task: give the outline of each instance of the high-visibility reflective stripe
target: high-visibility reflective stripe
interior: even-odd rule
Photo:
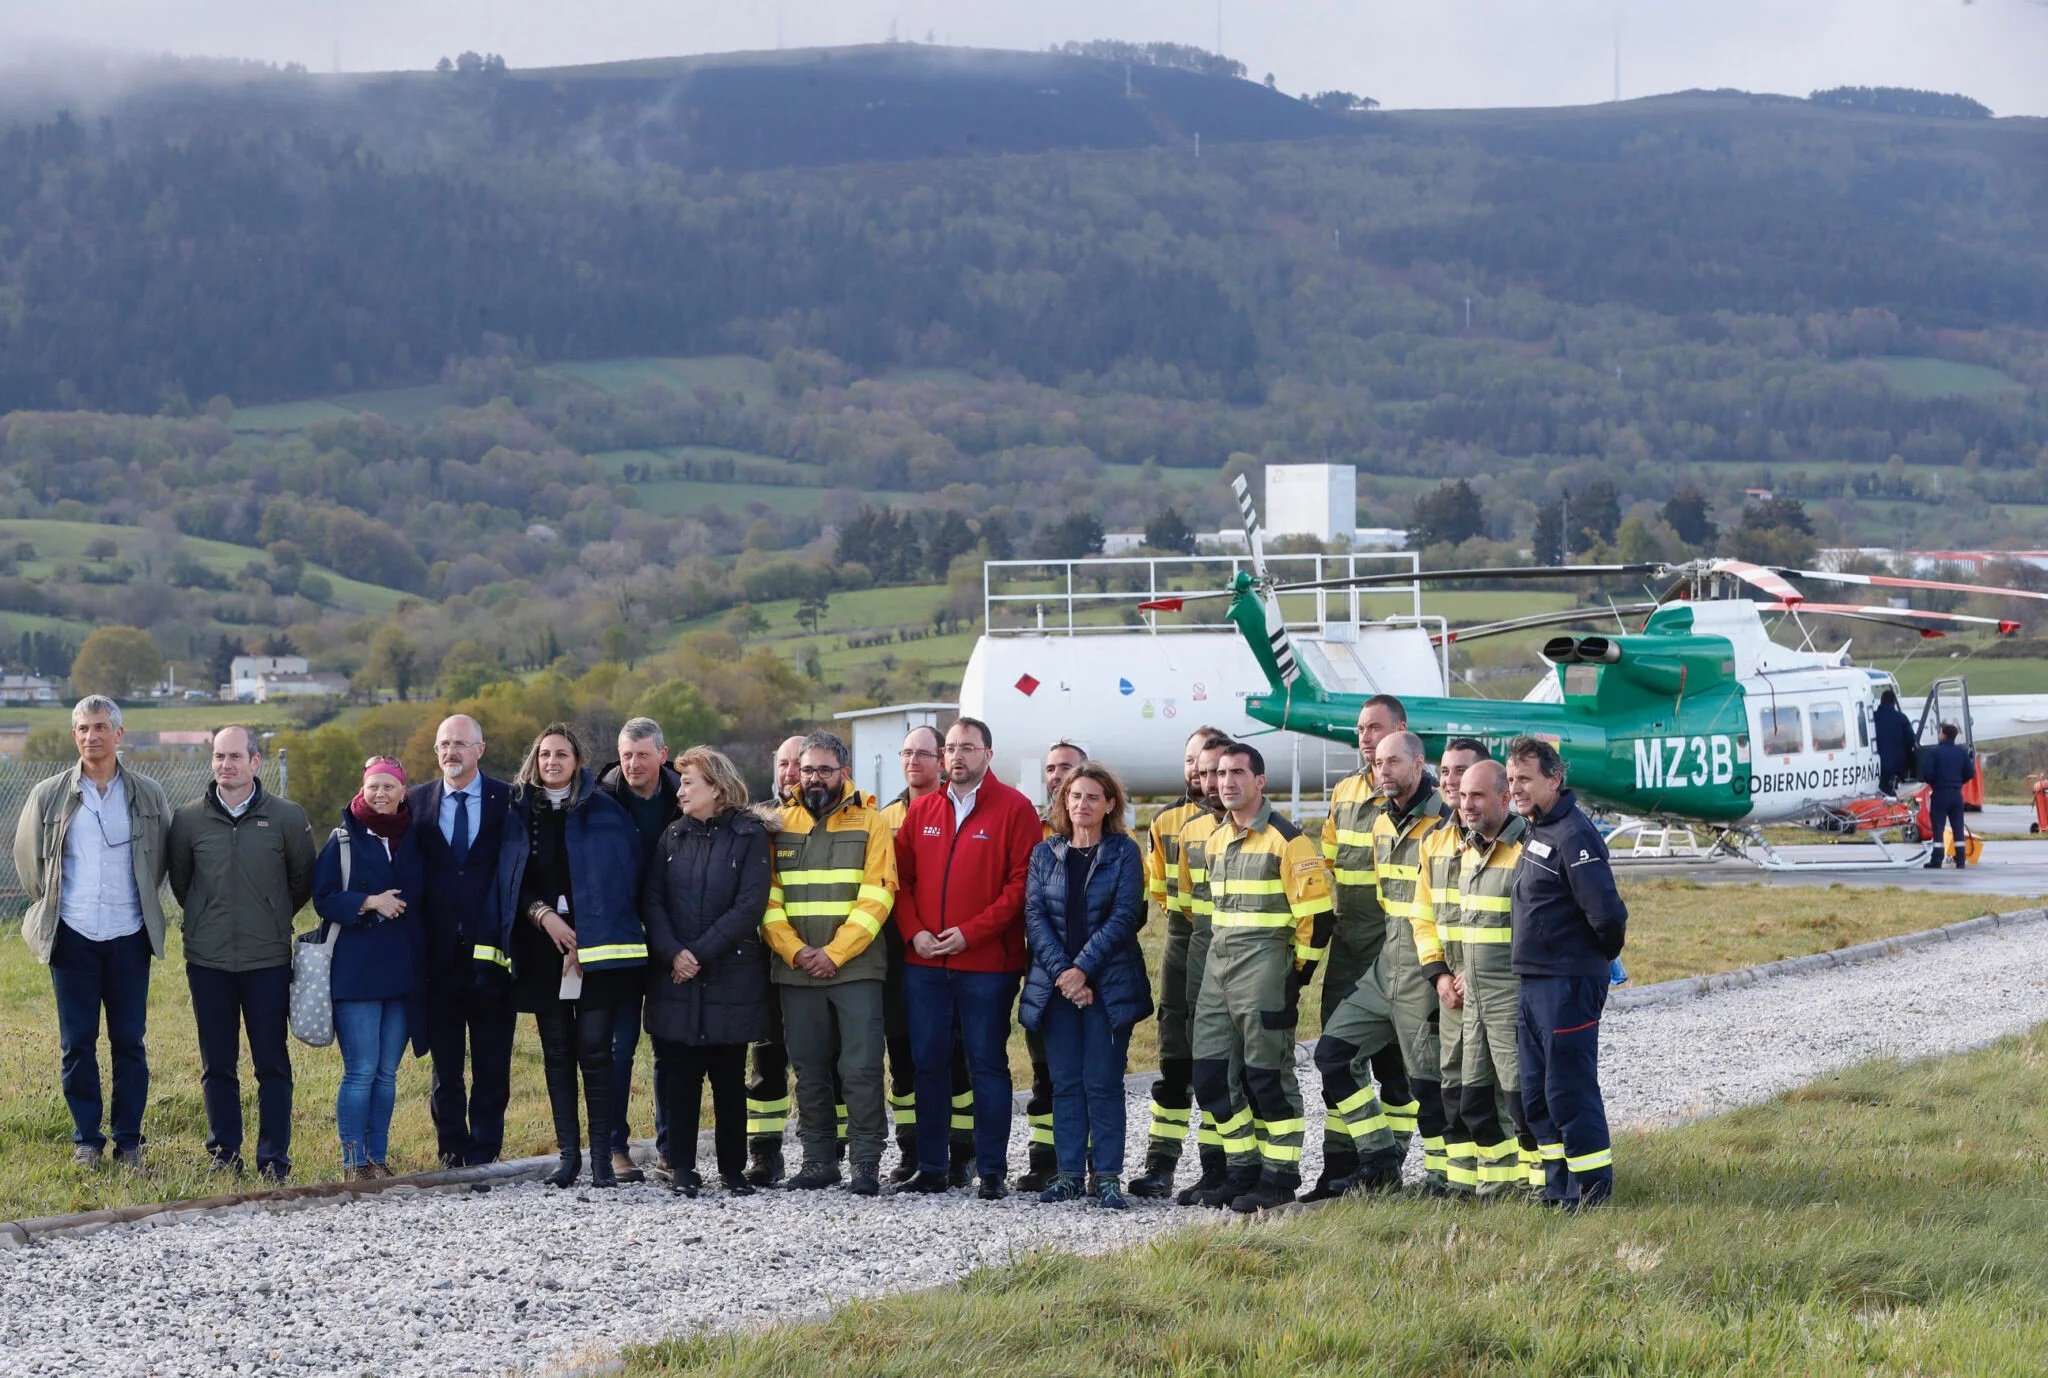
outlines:
[[[1325,840],[1322,845],[1322,852],[1326,862],[1335,862],[1338,851],[1338,844],[1333,840]]]
[[[749,1118],[746,1122],[746,1134],[751,1137],[770,1135],[780,1135],[787,1130],[787,1118]]]
[[[1297,960],[1305,963],[1319,961],[1325,953],[1326,948],[1300,943],[1296,943],[1294,950],[1294,954]]]
[[[860,868],[841,868],[837,869],[813,869],[784,871],[779,874],[778,881],[785,887],[826,885],[831,884],[861,884],[866,872]]]
[[[1511,896],[1478,895],[1467,893],[1462,896],[1461,904],[1468,910],[1497,913],[1509,913],[1511,909]]]
[[[647,960],[648,950],[644,943],[629,944],[610,944],[577,949],[577,959],[579,963],[586,964],[617,960]]]
[[[1387,916],[1412,921],[1416,917],[1418,906],[1411,899],[1396,899],[1383,892],[1381,897],[1382,909]]]
[[[1322,895],[1291,904],[1292,912],[1297,919],[1312,917],[1319,914],[1332,912],[1334,908],[1334,901],[1329,895]]]
[[[894,1122],[898,1128],[910,1128],[915,1126],[917,1119],[914,1105],[892,1107],[892,1113]]]
[[[758,1114],[787,1113],[793,1106],[792,1096],[786,1095],[778,1099],[760,1100],[749,1097],[746,1102],[747,1109],[750,1114]]]
[[[1450,1161],[1445,1168],[1445,1174],[1448,1181],[1454,1185],[1476,1187],[1481,1180],[1481,1175],[1476,1167],[1466,1167],[1455,1161]]]
[[[1185,1137],[1188,1127],[1187,1122],[1174,1122],[1154,1118],[1149,1126],[1148,1137],[1153,1139],[1177,1143]]]
[[[1335,844],[1339,846],[1349,846],[1370,847],[1372,843],[1372,834],[1368,831],[1361,831],[1340,827],[1335,830]]]
[[[1266,1133],[1271,1136],[1278,1137],[1305,1133],[1305,1120],[1301,1118],[1266,1122],[1264,1128]]]
[[[1375,1113],[1367,1117],[1347,1119],[1344,1124],[1345,1131],[1355,1140],[1367,1138],[1376,1133],[1391,1130],[1392,1126],[1384,1113]]]
[[[1372,886],[1375,882],[1375,873],[1371,870],[1362,870],[1339,868],[1333,871],[1333,880],[1339,885],[1362,886]]]
[[[915,1110],[915,1093],[911,1093],[899,1095],[893,1092],[888,1095],[889,1106],[893,1109]]]
[[[952,1095],[950,1103],[954,1108],[971,1108],[973,1101],[973,1092],[969,1090]]]
[[[1441,940],[1445,942],[1459,942],[1471,944],[1510,944],[1512,940],[1512,929],[1505,927],[1467,927],[1447,926],[1440,929]]]
[[[1512,1184],[1523,1179],[1525,1170],[1518,1161],[1481,1162],[1477,1174],[1482,1183],[1497,1183]]]
[[[1373,1087],[1367,1086],[1339,1101],[1333,1108],[1336,1114],[1344,1116],[1369,1104],[1377,1097]]]
[[[1033,1126],[1030,1131],[1029,1138],[1030,1143],[1050,1145],[1054,1143],[1053,1133],[1050,1129]],[[972,1127],[971,1119],[967,1127]]]
[[[1287,913],[1258,913],[1224,910],[1215,910],[1211,919],[1216,928],[1292,928],[1295,924],[1294,915]]]
[[[1226,1146],[1225,1141],[1213,1122],[1205,1121],[1197,1131],[1198,1146],[1222,1148]]]
[[[1538,1150],[1540,1157],[1545,1160],[1561,1160],[1565,1158],[1565,1151],[1562,1143],[1539,1143]]]
[[[1212,893],[1218,895],[1284,895],[1283,882],[1279,879],[1246,879],[1226,878],[1212,886]]]
[[[1421,873],[1419,865],[1403,864],[1388,861],[1376,864],[1376,870],[1381,877],[1388,880],[1413,882],[1419,880]]]
[[[1029,1114],[1027,1117],[1028,1123],[1035,1127],[1039,1126],[1050,1127],[1053,1123],[1053,1117],[1050,1112]]]
[[[1257,1146],[1259,1154],[1262,1158],[1282,1163],[1299,1163],[1303,1150],[1299,1145],[1289,1146],[1268,1142],[1261,1142]]]
[[[883,921],[867,911],[859,908],[854,908],[848,912],[847,919],[872,937],[879,935]]]
[[[511,965],[508,955],[502,950],[489,945],[479,944],[473,947],[473,960],[488,962],[509,970]]]
[[[1190,1108],[1178,1108],[1163,1106],[1155,1102],[1151,1107],[1153,1122],[1177,1123],[1183,1127],[1190,1123],[1191,1113]]]
[[[1611,1166],[1613,1161],[1612,1147],[1589,1154],[1566,1158],[1566,1165],[1568,1170],[1575,1173],[1588,1171]]]
[[[882,904],[886,907],[893,907],[893,892],[886,887],[868,884],[860,885],[857,899],[862,902],[874,902]]]
[[[848,917],[854,903],[850,898],[836,900],[806,901],[790,901],[783,906],[783,912],[790,918],[815,916]]]

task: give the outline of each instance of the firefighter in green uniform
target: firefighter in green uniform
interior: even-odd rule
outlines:
[[[1356,726],[1362,767],[1335,787],[1321,836],[1322,852],[1330,871],[1334,910],[1330,954],[1324,970],[1320,1001],[1321,1022],[1327,1027],[1339,1005],[1361,977],[1375,966],[1388,930],[1380,903],[1373,858],[1372,827],[1386,802],[1373,781],[1373,752],[1388,733],[1407,730],[1406,709],[1397,697],[1381,693],[1361,705]],[[1388,1122],[1403,1143],[1416,1131],[1417,1108],[1409,1085],[1398,1042],[1373,1055],[1372,1066]],[[1325,1123],[1323,1176],[1305,1199],[1322,1199],[1332,1193],[1332,1183],[1348,1160],[1352,1140],[1342,1124]]]
[[[1185,989],[1191,1051],[1193,1034],[1193,1014],[1205,976],[1212,935],[1213,904],[1209,891],[1206,852],[1208,838],[1225,816],[1217,792],[1217,765],[1230,740],[1211,738],[1198,753],[1197,779],[1204,806],[1182,826],[1178,896],[1182,913],[1190,923]],[[1201,1115],[1197,1138],[1201,1170],[1197,1181],[1176,1196],[1179,1205],[1194,1205],[1203,1193],[1220,1189],[1228,1176],[1228,1156],[1219,1126],[1226,1121],[1211,1115]],[[1244,1090],[1242,1058],[1233,1055],[1230,1062],[1230,1120],[1250,1104]]]
[[[1505,768],[1488,758],[1465,770],[1458,793],[1458,830],[1439,829],[1426,844],[1424,874],[1418,888],[1415,927],[1419,959],[1426,972],[1440,968],[1450,976],[1451,988],[1444,998],[1441,1053],[1448,1132],[1449,1179],[1452,1192],[1490,1198],[1515,1194],[1539,1168],[1538,1147],[1524,1116],[1520,1093],[1516,1022],[1520,981],[1511,971],[1511,895],[1527,821],[1510,811]]]
[[[1223,1185],[1198,1197],[1198,1202],[1250,1213],[1292,1202],[1297,1190],[1305,1122],[1293,1059],[1300,993],[1327,949],[1332,907],[1327,874],[1316,844],[1264,801],[1264,760],[1256,748],[1237,742],[1224,749],[1218,759],[1218,796],[1227,814],[1203,842],[1210,901],[1212,938],[1193,1025],[1195,1086],[1205,1115],[1217,1120],[1230,1165]],[[1242,1055],[1251,1108],[1232,1112],[1231,1054]]]
[[[1415,734],[1403,731],[1383,737],[1375,751],[1375,778],[1387,804],[1373,825],[1375,876],[1385,917],[1386,935],[1379,962],[1417,1111],[1417,1125],[1423,1141],[1426,1188],[1439,1191],[1448,1189],[1444,1110],[1439,1079],[1439,997],[1418,962],[1412,922],[1422,846],[1429,833],[1452,822],[1427,772],[1422,742]]]
[[[1218,748],[1228,740],[1212,728],[1203,727],[1187,738],[1184,753],[1185,797],[1159,813],[1151,825],[1146,863],[1149,895],[1165,916],[1166,934],[1157,994],[1159,1074],[1151,1086],[1151,1124],[1144,1171],[1127,1184],[1128,1193],[1141,1198],[1168,1195],[1192,1118],[1192,1055],[1189,1041],[1188,948],[1194,925],[1180,898],[1181,829],[1205,808],[1204,793],[1197,774],[1201,748],[1213,742]]]

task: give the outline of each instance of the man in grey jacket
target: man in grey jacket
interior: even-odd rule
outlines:
[[[159,898],[170,810],[157,782],[123,770],[117,753],[124,734],[119,705],[97,694],[80,700],[72,711],[72,733],[80,764],[35,786],[19,816],[14,846],[16,867],[29,900],[21,933],[38,960],[50,966],[57,1007],[64,1097],[74,1121],[74,1164],[97,1167],[106,1148],[97,1048],[103,1008],[112,1056],[111,1130],[116,1160],[134,1169],[141,1166],[142,1120],[150,1080],[145,1047],[150,958],[164,956],[165,921]]]
[[[281,1183],[289,1172],[293,1081],[287,1039],[295,913],[310,899],[316,851],[308,818],[302,806],[264,791],[259,778],[260,746],[251,730],[226,725],[212,735],[211,783],[203,796],[176,809],[168,833],[168,877],[182,909],[185,959],[201,1061],[201,1087],[214,1173],[242,1171],[243,1122],[238,1071],[242,1028],[246,1029],[258,1090],[257,1170],[268,1180]]]

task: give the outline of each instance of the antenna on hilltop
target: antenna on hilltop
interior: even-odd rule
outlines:
[[[1620,14],[1617,10],[1615,21],[1613,40],[1613,100],[1618,103],[1622,98],[1622,31]]]
[[[1223,54],[1223,18],[1224,0],[1217,0],[1216,13],[1216,28],[1215,51],[1219,57]]]

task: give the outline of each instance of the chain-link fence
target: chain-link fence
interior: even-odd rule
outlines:
[[[26,907],[26,894],[14,863],[13,842],[18,819],[34,787],[46,779],[69,770],[75,762],[39,762],[0,760],[0,919],[19,919]],[[151,778],[164,788],[172,809],[201,796],[211,780],[210,764],[203,756],[187,760],[124,760],[125,770]],[[281,755],[262,758],[260,776],[266,790],[288,797],[287,767]]]

